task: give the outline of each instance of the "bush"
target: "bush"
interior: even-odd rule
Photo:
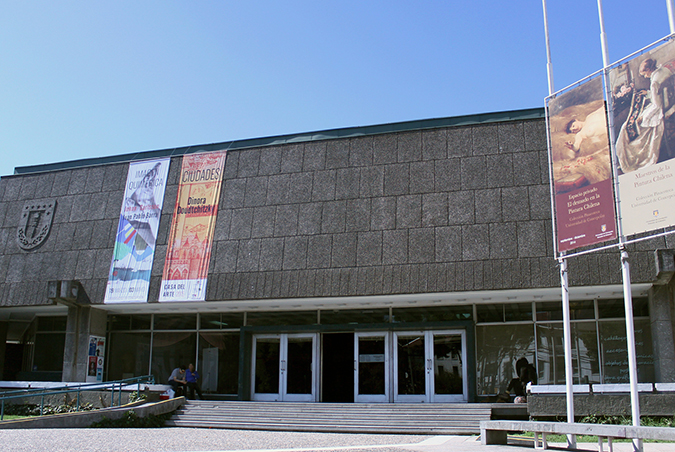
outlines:
[[[89,427],[94,428],[156,428],[163,427],[165,423],[174,413],[169,413],[161,415],[150,415],[146,417],[138,417],[134,411],[135,410],[129,410],[122,418],[114,420],[106,418],[94,423]]]
[[[16,405],[6,405],[5,407],[4,414],[8,415],[25,416],[40,416],[40,405],[36,404],[18,404]],[[77,411],[76,401],[56,406],[46,405],[43,408],[43,414],[48,415],[62,413],[78,412]],[[79,411],[90,411],[96,408],[90,403],[84,403],[80,405]]]

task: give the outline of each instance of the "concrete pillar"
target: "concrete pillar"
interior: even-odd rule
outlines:
[[[656,382],[667,383],[675,382],[675,344],[673,332],[674,328],[673,307],[673,298],[675,285],[672,281],[668,284],[655,286],[650,290],[649,303],[650,318],[655,374]]]
[[[9,322],[4,321],[0,323],[0,381],[4,381],[4,371],[6,351],[6,345],[9,323]]]
[[[107,315],[104,311],[88,306],[69,306],[68,311],[65,344],[64,351],[63,374],[63,381],[74,382],[85,382],[87,373],[88,362],[89,336],[105,336]]]

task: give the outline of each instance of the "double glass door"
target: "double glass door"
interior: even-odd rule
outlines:
[[[394,333],[394,400],[400,402],[467,402],[466,355],[465,332],[461,330],[449,330],[447,331],[400,332]]]
[[[269,401],[318,401],[317,334],[276,334],[272,335],[253,335],[252,378],[252,400]]]
[[[468,394],[466,359],[466,343],[464,330],[446,330],[442,331],[428,331],[364,333],[357,333],[355,338],[354,381],[355,402],[467,402]]]

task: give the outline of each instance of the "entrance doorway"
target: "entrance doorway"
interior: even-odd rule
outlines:
[[[321,351],[322,361],[321,372],[322,376],[321,393],[321,402],[346,403],[350,403],[354,402],[354,379],[353,375],[354,349],[354,333],[324,333],[322,336],[322,347]]]
[[[253,335],[252,378],[252,399],[263,401],[299,401],[310,402],[318,400],[317,338],[317,334],[275,334],[271,335]]]

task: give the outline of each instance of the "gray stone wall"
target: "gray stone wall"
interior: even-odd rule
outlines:
[[[210,267],[206,300],[335,296],[492,290],[559,286],[557,265],[553,257],[545,124],[539,119],[440,128],[235,150],[228,153]],[[0,305],[47,304],[47,280],[80,280],[93,303],[102,303],[127,173],[128,164],[112,164],[31,175],[3,177],[0,184]],[[58,203],[50,236],[43,245],[28,253],[19,248],[15,238],[21,210],[26,200],[56,198]],[[569,264],[571,285],[617,284],[622,282],[618,254],[607,252],[576,258]],[[181,158],[172,159],[148,301],[157,301],[172,212],[176,197]],[[634,283],[654,280],[653,249],[674,247],[673,238],[644,241],[630,249]]]

